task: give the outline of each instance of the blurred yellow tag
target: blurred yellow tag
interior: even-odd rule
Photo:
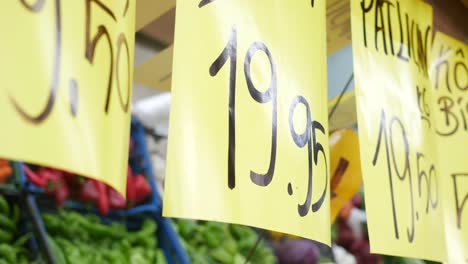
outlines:
[[[314,6],[308,1],[258,0],[214,0],[190,1],[178,0],[177,5],[172,94],[167,167],[164,203],[164,215],[169,216],[231,222],[302,236],[330,244],[329,222],[329,174],[326,73],[325,1],[316,1]]]
[[[351,36],[350,13],[350,0],[326,0],[327,5],[326,9],[327,15],[327,48],[328,54],[332,54],[350,44],[351,44]]]
[[[91,0],[83,1],[39,0],[37,1],[4,1],[0,10],[0,31],[3,35],[0,45],[0,79],[3,83],[0,87],[0,119],[2,120],[0,157],[40,164],[67,170],[104,181],[125,195],[127,159],[128,152],[133,65],[134,39],[135,1],[105,1]]]
[[[357,134],[352,129],[343,129],[335,132],[330,135],[329,146],[330,144],[330,168],[331,182],[330,186],[331,192],[331,222],[334,222],[339,212],[344,205],[352,199],[354,195],[358,192],[362,183],[361,168],[359,153],[359,142]]]
[[[354,126],[357,122],[356,104],[355,97],[355,92],[354,91],[343,94],[345,95],[342,96],[339,95],[332,99],[328,101],[329,115],[329,130],[333,132],[334,131],[340,129],[350,128]]]
[[[175,0],[136,0],[136,15],[135,30],[138,31],[167,12],[171,9],[175,7]]]
[[[443,260],[445,252],[442,215],[441,190],[439,184],[440,167],[438,169],[435,137],[433,131],[434,123],[431,119],[431,105],[430,82],[428,76],[428,61],[431,47],[432,31],[432,8],[422,1],[351,1],[353,48],[362,167],[365,191],[366,207],[372,252],[435,260]]]
[[[135,82],[154,88],[161,91],[170,91],[171,87],[172,75],[173,51],[173,46],[170,46],[159,53],[150,59],[139,65],[135,68],[134,79]]]
[[[448,263],[465,263],[468,259],[468,209],[465,208],[468,197],[468,157],[467,153],[468,143],[468,46],[438,31],[434,41],[431,63],[430,74],[433,85],[433,116],[436,122],[434,129],[437,135],[438,151],[438,161],[439,169],[438,174],[441,180],[442,205],[444,209]]]

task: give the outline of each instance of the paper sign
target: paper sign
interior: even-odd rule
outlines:
[[[0,79],[2,83],[0,87],[0,119],[2,120],[0,157],[55,167],[103,181],[113,187],[121,193],[125,194],[130,122],[130,106],[132,85],[134,42],[135,1],[105,1],[91,0],[83,1],[40,0],[36,1],[4,1],[0,10],[0,31],[3,35],[0,45]]]
[[[333,222],[344,205],[352,199],[354,195],[358,193],[362,183],[361,168],[359,154],[359,142],[357,134],[352,129],[343,129],[335,132],[330,135],[330,169],[331,181],[330,185],[331,191],[331,221]]]
[[[441,181],[442,205],[444,209],[444,213],[448,258],[449,263],[463,263],[468,262],[468,209],[466,209],[466,201],[468,197],[468,157],[467,153],[468,143],[468,46],[438,31],[433,44],[430,74],[433,85],[432,116],[436,122],[434,130],[437,135],[439,173]]]
[[[314,239],[330,244],[329,220],[329,172],[326,70],[325,1],[298,1],[268,0],[238,0],[192,1],[178,0],[177,5],[172,94],[165,192],[163,214],[167,216],[222,221],[248,225]]]
[[[428,62],[430,55],[432,32],[432,8],[422,1],[370,1],[351,1],[353,48],[361,157],[371,251],[377,253],[435,260],[443,260],[445,251],[442,214],[441,190],[439,180],[441,170],[438,166],[435,139],[430,110],[431,104],[430,83],[428,75]]]

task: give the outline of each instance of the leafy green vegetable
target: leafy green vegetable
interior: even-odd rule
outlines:
[[[175,227],[182,239],[182,244],[186,249],[192,263],[196,264],[200,263],[207,264],[223,263],[228,264],[244,264],[248,255],[258,239],[257,233],[252,229],[246,226],[234,225],[212,222],[197,222],[190,220],[178,220]],[[260,242],[248,263],[254,263],[265,264],[276,263],[276,259],[272,251],[262,242]]]
[[[54,250],[54,254],[58,263],[71,264],[104,263],[131,264],[166,264],[162,250],[157,248],[157,241],[155,235],[157,227],[155,222],[147,219],[142,225],[141,229],[134,232],[128,231],[124,225],[120,224],[105,225],[100,223],[99,218],[93,215],[82,215],[74,212],[62,211],[57,214],[43,214],[44,222],[49,233]]]

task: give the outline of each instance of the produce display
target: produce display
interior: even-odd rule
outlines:
[[[258,235],[254,230],[249,227],[237,225],[212,222],[198,222],[190,220],[178,220],[176,223],[176,229],[181,237],[182,243],[186,250],[193,264],[208,264],[212,263],[239,264],[244,264],[248,258],[258,239]],[[276,259],[271,249],[265,245],[264,241],[260,241],[250,257],[249,263],[267,264],[276,263]]]
[[[43,263],[53,256],[55,263],[62,264],[113,263],[122,264],[171,263],[190,264],[242,264],[246,263],[267,264],[425,264],[434,262],[398,257],[371,254],[366,221],[365,205],[362,192],[351,199],[340,211],[336,221],[332,226],[332,248],[317,242],[290,235],[269,231],[256,231],[252,228],[245,226],[205,221],[184,220],[180,219],[172,221],[160,218],[161,201],[152,178],[151,166],[146,149],[144,137],[141,135],[131,140],[129,148],[129,163],[127,177],[126,199],[112,188],[101,182],[61,170],[0,160],[0,186],[9,184],[14,169],[17,181],[26,192],[19,192],[15,190],[2,189],[27,199],[26,207],[33,219],[26,219],[35,224],[34,234],[24,230],[24,217],[20,219],[20,210],[18,206],[10,204],[13,199],[0,196],[0,264],[20,263]],[[29,200],[32,196],[27,192],[41,195],[34,196],[32,210]],[[37,230],[38,222],[45,227],[46,233]],[[132,137],[134,132],[132,122]],[[13,195],[5,192],[4,195]]]
[[[62,207],[67,199],[71,199],[85,203],[89,203],[94,204],[102,215],[107,215],[110,209],[123,209],[133,207],[141,203],[151,195],[151,187],[146,179],[142,174],[134,175],[129,166],[127,180],[127,200],[111,187],[101,182],[94,179],[90,179],[75,175],[64,171],[42,167],[37,167],[34,171],[24,164],[24,169],[25,175],[30,182],[36,186],[42,188],[47,194],[53,198],[57,207]]]
[[[29,233],[25,235],[18,237],[19,233],[18,226],[20,218],[20,210],[18,206],[14,205],[10,205],[4,197],[0,195],[0,264],[13,264],[32,263],[32,261],[28,259],[28,252],[25,245],[32,235]]]
[[[78,264],[95,263],[110,263],[123,264],[127,263],[136,264],[164,264],[166,261],[162,250],[157,247],[158,242],[155,235],[157,227],[156,223],[149,219],[144,221],[140,230],[136,231],[129,231],[124,224],[115,223],[108,225],[102,224],[99,217],[92,215],[84,215],[74,212],[61,210],[57,213],[44,213],[42,217],[49,235],[49,240],[55,256],[58,263]]]

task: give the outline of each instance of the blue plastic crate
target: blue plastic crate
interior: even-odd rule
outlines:
[[[151,187],[152,191],[149,198],[143,203],[131,208],[123,210],[109,210],[109,217],[119,218],[136,216],[142,214],[151,215],[161,211],[162,206],[162,202],[157,190],[150,156],[146,145],[144,128],[136,118],[132,118],[131,123],[131,137],[134,143],[133,148],[134,149],[129,155],[129,162],[133,170],[134,174],[142,174],[146,177]],[[44,190],[41,188],[36,186],[28,181],[24,174],[21,162],[18,171],[20,181],[23,187],[27,192],[38,195],[44,194]],[[69,200],[65,202],[64,207],[67,208],[77,210],[83,212],[96,213],[98,212],[97,208],[79,202],[77,201]]]

